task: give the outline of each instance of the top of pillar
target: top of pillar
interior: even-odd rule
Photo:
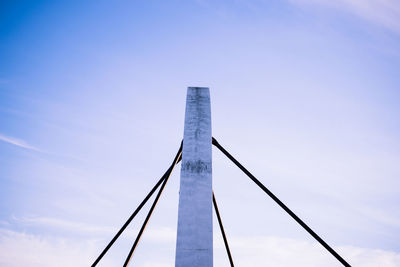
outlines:
[[[198,98],[199,97],[208,99],[209,102],[210,95],[209,88],[207,87],[188,87],[187,90],[187,100],[193,100]]]

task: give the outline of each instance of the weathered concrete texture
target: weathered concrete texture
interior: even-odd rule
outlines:
[[[211,132],[211,119],[210,96],[208,88],[189,87],[187,93],[186,112],[185,116],[184,135],[180,184],[177,238],[175,266],[178,267],[209,267],[213,266],[212,203],[212,155]]]

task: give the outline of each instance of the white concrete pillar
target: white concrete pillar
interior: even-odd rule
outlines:
[[[180,185],[178,217],[176,253],[175,264],[176,267],[209,267],[213,266],[212,204],[212,166],[211,119],[210,96],[209,89],[201,87],[188,87],[187,94],[182,159]]]

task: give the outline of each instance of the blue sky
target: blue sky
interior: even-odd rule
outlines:
[[[211,90],[213,134],[228,150],[354,266],[400,266],[400,211],[400,151],[400,4],[393,0],[347,0],[149,1],[3,1],[0,5],[0,266],[88,266],[167,168],[176,152],[182,137],[187,86],[208,86]],[[216,150],[213,150],[213,184],[235,260],[239,266],[341,266]],[[179,167],[171,178],[133,259],[133,266],[172,266],[174,261],[179,173]],[[102,266],[122,265],[144,216],[144,212],[105,258]],[[215,266],[229,266],[219,231],[215,228]]]

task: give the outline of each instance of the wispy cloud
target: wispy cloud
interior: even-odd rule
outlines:
[[[325,7],[329,8],[333,8],[345,11],[379,25],[387,28],[400,34],[400,1],[396,0],[334,0],[336,1],[328,0],[288,0],[291,2],[297,4],[304,5]]]
[[[309,241],[273,236],[245,237],[247,236],[237,237],[229,238],[232,252],[235,258],[237,265],[242,266],[307,266],[338,266],[340,265],[334,257],[332,256],[317,243]],[[351,246],[334,246],[334,249],[348,261],[351,265],[356,266],[370,267],[375,266],[383,266],[392,267],[399,266],[400,262],[400,254],[394,252],[374,249],[369,249]]]
[[[58,218],[46,217],[27,217],[19,218],[13,217],[13,221],[25,227],[31,225],[44,227],[48,229],[52,228],[64,233],[67,232],[73,232],[76,234],[83,234],[92,236],[96,236],[99,238],[106,238],[115,234],[118,230],[118,226],[113,226],[95,225],[81,222],[66,220]],[[146,239],[158,243],[170,242],[174,242],[176,237],[176,230],[166,227],[149,227],[146,232]],[[139,225],[135,225],[129,229],[126,229],[124,233],[124,238],[131,238],[136,237],[138,230]]]
[[[376,208],[368,206],[361,206],[358,208],[358,212],[359,212],[370,219],[370,220],[374,220],[386,225],[400,228],[400,220],[399,216],[395,216],[398,214],[392,214]]]
[[[52,228],[70,232],[91,234],[102,235],[113,233],[116,229],[112,227],[104,226],[93,225],[85,223],[65,220],[57,218],[45,217],[27,217],[19,218],[13,217],[14,221],[22,225],[28,226],[29,225],[43,226],[47,228]]]
[[[0,227],[0,266],[45,266],[88,266],[98,253],[99,249],[103,247],[104,241],[96,238],[78,239],[67,238],[60,236],[44,236],[8,230]],[[242,237],[233,236],[229,239],[235,263],[240,266],[308,266],[339,266],[336,260],[318,244],[314,242],[272,236]],[[390,251],[370,249],[348,246],[335,248],[351,265],[365,267],[380,266],[391,267],[400,266],[400,254]],[[159,253],[157,257],[146,258],[144,262],[137,262],[136,266],[173,266],[173,256]],[[227,262],[222,241],[216,240],[214,249],[216,253],[215,266],[226,266]],[[105,257],[102,261],[103,266],[119,266],[120,260],[116,257]]]
[[[45,267],[56,266],[89,266],[93,257],[97,253],[92,240],[85,241],[79,240],[71,240],[57,237],[53,238],[44,237],[36,235],[12,231],[4,229],[0,229],[0,266],[16,267],[19,266],[32,266],[37,267],[41,266]],[[114,266],[108,262],[107,266]],[[107,263],[108,259],[103,259]]]
[[[1,134],[0,135],[0,140],[7,143],[20,147],[25,149],[37,151],[41,151],[39,149],[35,147],[30,145],[26,142],[20,139],[15,138],[6,136]]]

